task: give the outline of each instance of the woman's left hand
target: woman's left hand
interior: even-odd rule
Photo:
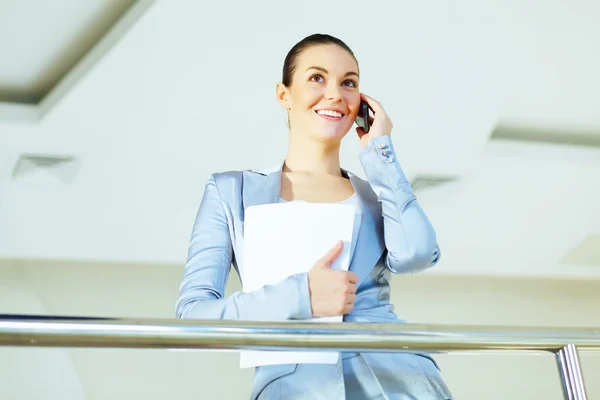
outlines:
[[[366,133],[362,127],[357,127],[356,131],[359,137],[361,147],[365,147],[371,139],[378,137],[390,136],[393,126],[392,122],[380,103],[361,92],[361,100],[367,103],[373,112],[374,117],[369,116],[369,122],[370,128],[369,133]]]

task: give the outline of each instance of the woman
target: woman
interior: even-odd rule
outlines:
[[[303,39],[290,50],[284,63],[282,80],[276,87],[277,100],[288,113],[289,137],[288,153],[283,163],[273,169],[261,171],[238,171],[213,174],[208,180],[193,230],[188,259],[177,305],[177,317],[196,319],[284,320],[339,315],[349,322],[399,322],[389,301],[390,273],[416,272],[433,266],[441,257],[434,230],[417,201],[401,168],[390,137],[392,124],[380,103],[359,91],[359,68],[353,53],[345,43],[333,36],[317,34]],[[327,269],[342,251],[341,241],[306,273],[295,275],[251,293],[236,293],[225,299],[223,294],[231,263],[239,271],[242,260],[244,209],[249,206],[295,200],[330,203],[343,202],[354,204],[357,214],[349,271]],[[451,398],[434,361],[424,354],[394,353],[342,353],[338,364],[303,364],[258,367],[256,371],[252,399],[328,399],[403,399],[434,400]],[[374,114],[370,130],[356,129],[362,149],[360,155],[367,182],[340,168],[339,145],[355,121],[361,100],[367,102]]]

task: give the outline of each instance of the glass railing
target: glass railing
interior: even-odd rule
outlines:
[[[555,353],[565,399],[583,400],[587,398],[578,352],[600,352],[600,328],[556,328],[399,324],[318,323],[270,322],[212,320],[113,319],[109,318],[15,315],[0,315],[0,346],[82,348],[135,348],[209,350],[271,350],[362,352],[382,352],[423,351],[433,353],[447,353],[489,351],[542,351]]]

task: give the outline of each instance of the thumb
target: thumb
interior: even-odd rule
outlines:
[[[366,133],[363,127],[357,127],[355,130],[360,140],[362,138]]]
[[[340,255],[343,248],[343,241],[339,240],[333,248],[329,250],[326,254],[320,261],[321,266],[325,268],[330,268],[333,263],[339,256]]]

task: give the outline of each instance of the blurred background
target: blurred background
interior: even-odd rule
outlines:
[[[0,0],[0,313],[173,318],[193,221],[209,175],[215,171],[271,167],[282,161],[287,148],[286,115],[274,99],[285,55],[295,43],[311,33],[329,33],[342,39],[354,50],[361,68],[361,90],[382,102],[394,122],[393,140],[401,163],[436,230],[443,257],[436,268],[415,276],[394,276],[392,298],[399,316],[412,322],[466,324],[600,327],[600,2],[576,0],[339,1],[326,2],[146,0]],[[248,399],[253,373],[238,368],[238,354],[147,350],[85,350],[0,348],[0,399]],[[437,355],[443,374],[457,399],[562,399],[560,383],[552,354]],[[600,355],[581,355],[589,398],[600,397]],[[359,141],[351,130],[342,148],[342,166],[364,177],[358,158]],[[228,292],[240,290],[238,277],[231,273]]]

